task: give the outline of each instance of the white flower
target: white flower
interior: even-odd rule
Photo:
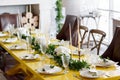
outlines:
[[[18,31],[21,35],[30,36],[29,31],[27,28],[18,28]]]
[[[70,57],[70,49],[63,46],[60,46],[56,48],[55,51],[57,54],[58,55],[64,54],[69,57]]]
[[[42,46],[46,46],[47,44],[47,42],[45,36],[41,36],[36,38],[36,42]]]

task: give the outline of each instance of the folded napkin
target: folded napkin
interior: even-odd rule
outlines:
[[[39,56],[39,54],[34,54],[36,55],[32,54],[24,54],[26,55],[22,55],[21,58],[22,59],[37,59]]]
[[[4,42],[13,42],[17,41],[17,38],[8,38],[4,40],[2,41]]]
[[[12,49],[27,49],[27,45],[25,44],[21,45],[17,44],[13,45],[9,48]]]

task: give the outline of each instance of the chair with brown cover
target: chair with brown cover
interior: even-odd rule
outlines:
[[[79,24],[79,19],[78,21],[77,16],[71,15],[67,15],[66,18],[65,22],[60,32],[58,33],[57,38],[57,39],[62,40],[63,39],[64,40],[68,40],[69,42],[70,38],[69,25],[71,25],[71,32],[72,44],[73,46],[77,46],[78,44],[78,37],[77,28]]]
[[[14,24],[15,27],[17,27],[17,14],[4,13],[0,15],[0,31],[2,31],[6,28],[8,24]]]
[[[80,25],[79,29],[80,28],[79,32],[80,30],[80,34],[81,42],[80,40],[81,46],[82,49],[82,46],[84,43],[85,38],[88,31],[88,27]]]
[[[90,44],[90,42],[93,42],[94,44],[91,48],[91,50],[94,50],[96,47],[97,51],[98,56],[99,55],[100,47],[104,38],[105,38],[106,34],[104,31],[96,29],[91,29],[89,33],[88,38],[87,48],[89,48]],[[92,37],[92,41],[91,39]]]
[[[120,65],[120,27],[116,27],[116,30],[112,40],[111,43],[107,49],[103,54],[102,56],[103,58],[107,58],[107,57],[114,61],[119,62],[118,64]]]
[[[0,31],[1,31],[5,30],[8,24],[14,24],[16,28],[17,26],[17,14],[3,13],[4,14],[0,14]],[[6,62],[5,63],[6,59],[6,53],[5,55],[6,51],[1,47],[0,48],[0,68],[4,71],[5,70]]]

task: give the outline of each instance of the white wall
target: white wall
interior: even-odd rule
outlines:
[[[25,6],[0,6],[0,14],[5,13],[9,13],[13,14],[16,13],[17,14],[19,9],[20,13],[25,12]]]
[[[33,4],[39,4],[40,6],[40,27],[42,32],[48,32],[51,27],[52,29],[51,22],[51,10],[54,5],[54,1],[56,0],[0,0],[0,6],[5,7],[3,6],[14,5],[20,5]],[[8,6],[7,9],[8,10],[9,10]],[[10,11],[13,12],[13,11],[14,10]]]
[[[98,1],[96,0],[63,0],[63,5],[66,9],[66,13],[68,14],[80,16],[78,15],[83,14],[90,13],[88,12],[96,9],[98,5],[97,4]]]

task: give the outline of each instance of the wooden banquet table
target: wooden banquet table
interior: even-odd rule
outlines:
[[[117,67],[111,67],[105,68],[97,67],[98,70],[102,70],[107,72],[108,70],[110,73],[110,70],[112,75],[110,76],[105,76],[98,78],[93,79],[81,77],[79,71],[77,71],[69,70],[69,72],[65,74],[63,72],[56,74],[51,75],[49,74],[50,75],[46,74],[41,74],[37,72],[37,69],[43,65],[46,64],[55,64],[53,60],[49,59],[47,56],[41,55],[40,56],[38,59],[34,60],[23,60],[19,57],[23,55],[25,55],[23,54],[30,52],[27,50],[11,50],[9,47],[15,44],[26,44],[25,41],[16,40],[18,41],[11,43],[6,43],[2,42],[3,39],[7,39],[9,37],[0,37],[0,46],[6,50],[12,57],[18,61],[18,63],[12,68],[5,72],[9,75],[13,75],[17,73],[18,71],[22,71],[25,72],[27,76],[26,75],[25,80],[120,80],[120,68],[119,70],[115,68]],[[42,59],[43,58],[45,59]]]

